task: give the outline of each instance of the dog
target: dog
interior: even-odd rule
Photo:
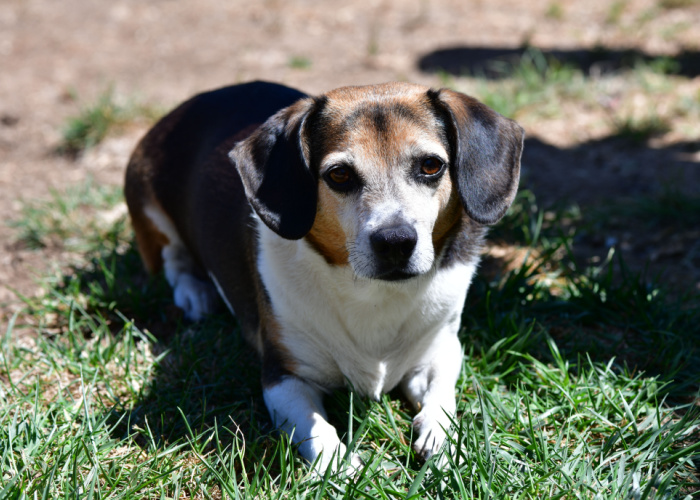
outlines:
[[[357,466],[362,462],[354,454],[334,462],[348,452],[328,420],[321,399],[330,389],[349,385],[360,395],[376,398],[398,386],[418,412],[413,420],[415,453],[426,460],[440,449],[456,409],[454,390],[464,355],[457,335],[467,290],[477,266],[487,227],[502,218],[518,191],[523,128],[469,96],[453,91],[403,83],[338,88],[315,98],[276,83],[252,82],[198,94],[161,119],[137,145],[126,170],[125,194],[139,250],[148,272],[163,271],[174,292],[174,301],[192,321],[213,312],[220,298],[236,316],[244,336],[261,356],[263,396],[275,426],[290,435],[302,456],[321,470],[342,464]]]

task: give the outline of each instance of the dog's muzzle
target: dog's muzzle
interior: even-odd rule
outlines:
[[[418,235],[413,226],[404,224],[400,225],[381,228],[370,235],[370,243],[376,259],[378,273],[377,277],[382,280],[393,281],[411,278],[417,273],[408,272],[409,262],[417,245]]]

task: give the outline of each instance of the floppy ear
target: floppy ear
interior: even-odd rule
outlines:
[[[438,91],[432,90],[428,92],[429,97],[442,116],[445,123],[451,151],[450,174],[453,182],[457,186],[461,201],[468,215],[481,224],[493,224],[502,218],[514,198],[518,188],[524,131],[517,123],[504,117],[473,98],[457,92],[443,89]]]
[[[247,197],[257,214],[266,225],[280,236],[287,239],[300,239],[309,232],[315,219],[317,204],[317,181],[310,169],[304,142],[304,128],[306,120],[314,105],[314,99],[304,99],[288,107],[283,109],[271,117],[254,132],[251,136],[237,144],[229,153],[229,157],[236,167],[242,181]]]

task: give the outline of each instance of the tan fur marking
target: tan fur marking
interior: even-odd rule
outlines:
[[[156,226],[145,212],[145,206],[154,206],[164,212],[155,198],[151,186],[151,173],[152,163],[147,151],[146,139],[142,139],[130,158],[126,173],[125,196],[130,214],[138,249],[145,267],[148,272],[152,274],[159,272],[163,265],[162,248],[169,244],[169,240]]]
[[[334,195],[330,192],[329,188],[322,183],[319,187],[319,201],[317,213],[314,224],[306,239],[325,259],[331,265],[343,266],[348,264],[348,252],[346,246],[346,236],[338,219],[338,202]]]
[[[362,151],[364,157],[368,160],[366,164],[374,169],[387,170],[396,166],[393,162],[386,160],[400,158],[405,149],[407,142],[422,135],[422,129],[416,125],[410,125],[399,119],[392,119],[391,124],[383,135],[379,136],[373,126],[363,119],[364,123],[350,134],[351,143],[357,145],[357,149]]]
[[[458,195],[452,184],[449,174],[445,174],[436,194],[439,198],[440,202],[440,208],[436,222],[434,226],[432,236],[433,242],[433,246],[436,255],[439,255],[446,241],[447,236],[450,231],[459,220],[462,214],[462,210]]]
[[[162,251],[163,247],[169,244],[167,236],[160,232],[155,225],[143,211],[144,204],[140,204],[136,207],[130,207],[132,224],[135,234],[138,249],[147,271],[152,274],[159,272],[163,264]],[[151,200],[150,203],[157,206],[157,208],[165,213],[155,200]]]

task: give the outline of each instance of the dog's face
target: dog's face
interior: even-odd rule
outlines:
[[[329,93],[325,105],[313,124],[307,124],[306,132],[315,139],[309,152],[311,164],[318,173],[319,186],[317,215],[307,239],[331,262],[337,264],[349,263],[358,277],[400,280],[426,273],[432,268],[440,235],[434,233],[438,219],[442,219],[438,229],[438,234],[455,222],[461,208],[448,173],[449,147],[445,130],[438,117],[431,108],[425,92],[416,92],[413,88],[401,89],[387,97],[380,87],[369,90],[361,88],[342,89]]]
[[[357,277],[394,281],[406,279],[430,272],[449,232],[461,218],[464,210],[477,223],[490,224],[499,219],[510,204],[517,188],[522,132],[519,126],[465,95],[449,91],[433,91],[421,86],[405,84],[386,84],[377,86],[341,88],[315,99],[305,99],[273,116],[257,132],[234,148],[230,155],[241,175],[249,200],[262,220],[282,237],[293,239],[304,237],[333,265],[350,265]]]

